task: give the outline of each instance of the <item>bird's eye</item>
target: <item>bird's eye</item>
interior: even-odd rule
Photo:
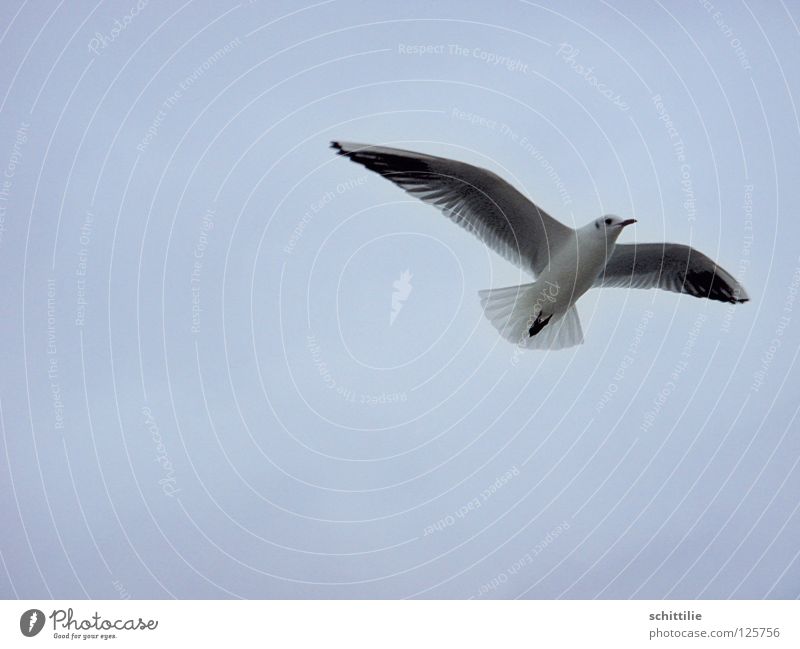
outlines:
[[[606,218],[604,221],[604,222],[606,225],[610,225],[612,223],[612,219],[610,218]]]

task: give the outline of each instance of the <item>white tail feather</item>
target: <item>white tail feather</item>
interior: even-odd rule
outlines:
[[[566,313],[553,316],[546,326],[534,336],[529,336],[529,330],[540,309],[536,304],[537,296],[541,296],[541,290],[536,288],[536,283],[479,291],[479,296],[486,316],[503,338],[522,348],[542,350],[554,350],[572,347],[583,343],[583,333],[578,313],[575,305],[571,306]]]

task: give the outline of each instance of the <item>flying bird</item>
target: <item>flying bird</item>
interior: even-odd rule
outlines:
[[[486,245],[533,276],[534,282],[517,286],[484,290],[478,293],[486,316],[504,338],[520,346],[535,349],[560,349],[582,344],[583,333],[575,302],[591,287],[657,288],[728,303],[743,303],[749,299],[745,290],[732,276],[704,254],[687,245],[671,243],[618,244],[617,240],[625,228],[637,221],[612,215],[602,216],[575,230],[555,219],[497,175],[485,169],[458,161],[390,147],[335,141],[330,144],[338,153],[395,183],[411,195],[439,208],[444,215],[475,235]]]

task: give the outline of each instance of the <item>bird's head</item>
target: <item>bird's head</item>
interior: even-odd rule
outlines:
[[[636,219],[623,219],[615,215],[609,215],[598,218],[587,226],[590,230],[601,233],[608,239],[615,240],[626,226],[636,223]]]

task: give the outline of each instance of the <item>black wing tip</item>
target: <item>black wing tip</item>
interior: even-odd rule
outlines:
[[[742,304],[751,301],[749,297],[740,298],[734,297],[722,298],[724,297],[714,297],[710,296],[700,295],[699,297],[708,297],[709,299],[716,300],[724,302],[731,304]]]
[[[373,145],[352,142],[350,141],[345,142],[337,140],[330,141],[330,148],[336,150],[339,155],[350,156],[363,152],[365,152],[373,147]]]
[[[750,301],[750,297],[740,297],[730,296],[723,294],[708,292],[699,293],[684,289],[678,292],[700,299],[708,299],[713,301],[717,301],[730,304],[742,304]]]
[[[739,297],[734,293],[727,290],[721,290],[717,287],[705,288],[698,291],[696,287],[687,287],[685,284],[679,292],[696,298],[722,302],[730,304],[742,304],[750,301],[749,296]]]
[[[338,155],[350,158],[351,159],[366,147],[365,145],[347,146],[348,143],[340,141],[330,141],[330,148],[334,149]]]
[[[696,295],[697,297],[706,298],[731,304],[742,304],[750,301],[750,297],[738,297],[734,294],[712,292],[712,293]]]
[[[748,302],[750,298],[741,286],[731,287],[728,283],[724,283],[721,299],[731,304],[740,304]]]
[[[745,303],[750,299],[743,287],[718,266],[711,270],[705,269],[686,273],[681,279],[681,292],[687,293],[696,297],[733,304]]]
[[[400,185],[400,177],[412,173],[431,173],[428,161],[422,157],[417,157],[417,154],[407,155],[403,151],[379,146],[379,145],[359,143],[348,141],[335,141],[330,141],[330,148],[335,150],[337,154],[345,157],[355,163],[362,165],[371,171],[388,178]]]

